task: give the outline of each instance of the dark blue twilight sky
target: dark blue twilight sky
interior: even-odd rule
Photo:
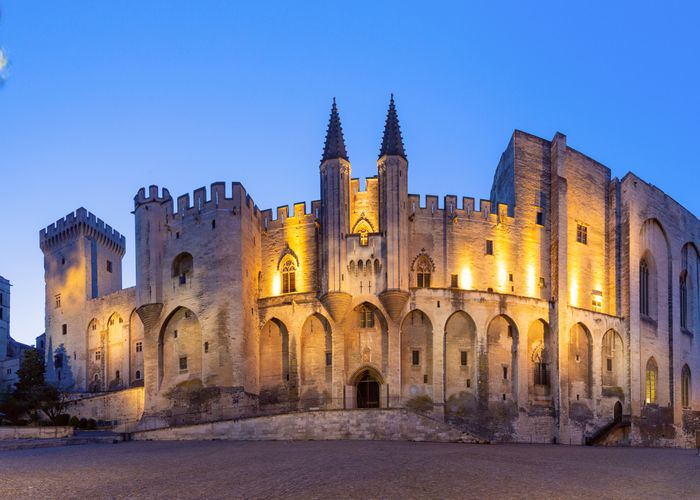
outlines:
[[[436,2],[406,2],[60,1],[0,0],[0,44],[9,61],[0,95],[0,178],[2,210],[0,273],[12,281],[12,335],[28,343],[43,330],[43,265],[38,243],[39,229],[82,205],[127,235],[124,286],[134,284],[132,199],[139,187],[154,183],[168,187],[174,197],[215,181],[241,181],[262,209],[319,197],[317,170],[332,96],[337,96],[354,176],[373,176],[389,94],[394,91],[410,163],[409,191],[424,194],[488,197],[494,168],[515,127],[550,139],[557,130],[567,134],[570,145],[610,167],[615,177],[632,170],[698,214],[700,111],[700,9],[695,2]]]

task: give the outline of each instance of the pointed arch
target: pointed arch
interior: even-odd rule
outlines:
[[[294,264],[297,268],[300,267],[300,262],[298,257],[296,253],[290,248],[287,243],[284,248],[281,252],[278,259],[277,265],[277,269],[280,270],[282,265],[284,261],[288,260],[292,260]]]
[[[402,321],[400,333],[401,339],[401,372],[402,394],[405,400],[420,395],[428,395],[432,397],[433,345],[433,329],[432,322],[426,313],[418,309],[414,309],[407,314]]]
[[[654,357],[651,356],[646,363],[645,374],[645,402],[648,404],[657,404],[658,374],[658,365]]]
[[[194,312],[186,307],[178,306],[168,315],[161,328],[158,339],[158,365],[159,391],[163,393],[180,383],[190,381],[203,381],[202,348],[202,334],[200,322]]]
[[[622,387],[625,362],[625,348],[623,340],[619,333],[613,329],[609,329],[603,336],[601,348],[601,378],[603,387]]]
[[[288,398],[288,383],[290,375],[289,364],[289,333],[287,327],[280,319],[273,317],[266,322],[260,332],[259,341],[259,372],[260,402],[264,404],[286,402]]]
[[[356,305],[345,317],[342,328],[345,332],[344,352],[345,356],[345,373],[353,373],[361,366],[373,366],[377,371],[386,373],[388,369],[389,340],[388,335],[388,323],[380,308],[368,301],[363,301]]]
[[[568,345],[569,357],[569,395],[572,400],[578,400],[582,398],[590,399],[592,395],[592,336],[588,327],[580,321],[570,328]]]
[[[415,286],[419,288],[431,288],[431,276],[435,269],[435,264],[431,257],[426,252],[423,248],[420,253],[413,259],[411,266],[411,270],[416,276]]]
[[[692,408],[692,395],[691,374],[690,367],[685,363],[681,371],[681,404],[683,408]]]
[[[500,401],[517,400],[518,368],[517,348],[519,335],[515,322],[508,316],[500,313],[490,320],[487,327],[488,388],[488,395],[489,399]]]
[[[700,254],[696,245],[692,242],[688,242],[683,245],[681,252],[681,272],[679,278],[680,319],[679,323],[682,329],[688,332],[693,332],[700,323],[700,293],[700,288],[697,283],[700,283]]]
[[[460,397],[462,393],[476,394],[477,386],[476,382],[478,370],[476,342],[476,326],[472,317],[464,311],[460,310],[453,313],[448,319],[445,325],[444,350],[445,390],[445,401],[451,398]]]
[[[353,226],[352,233],[360,235],[360,246],[368,246],[369,234],[371,233],[375,233],[375,229],[369,220],[365,217],[363,213]]]
[[[104,364],[105,364],[103,340],[98,318],[93,317],[88,324],[86,332],[86,385],[89,392],[99,392],[105,390],[104,379]]]
[[[332,345],[332,335],[331,326],[327,318],[317,312],[307,318],[303,324],[300,341],[301,345],[300,377],[300,390],[302,407],[322,407],[331,402],[332,360],[333,356]]]
[[[104,354],[105,358],[104,369],[104,380],[106,384],[106,389],[111,390],[115,390],[122,389],[128,386],[129,360],[129,325],[119,312],[113,312],[108,318],[105,338],[104,343]]]
[[[539,398],[548,398],[551,394],[551,380],[550,380],[553,357],[553,350],[550,329],[548,324],[544,319],[540,318],[531,323],[528,329],[527,346],[528,362],[528,391],[532,400],[536,400]]]

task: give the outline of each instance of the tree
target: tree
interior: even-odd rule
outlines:
[[[28,416],[33,423],[39,420],[39,411],[43,412],[53,423],[66,406],[66,398],[64,392],[52,385],[45,382],[44,362],[36,349],[32,348],[24,352],[21,365],[17,372],[19,380],[15,385],[15,391],[2,406],[1,410],[12,423],[19,423],[24,415]]]

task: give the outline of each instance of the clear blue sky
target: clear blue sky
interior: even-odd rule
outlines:
[[[494,168],[515,127],[550,139],[557,130],[567,134],[570,145],[610,167],[615,177],[632,170],[698,214],[700,115],[700,9],[691,3],[589,2],[530,2],[458,2],[392,2],[56,1],[0,0],[0,45],[8,56],[7,80],[0,90],[0,177],[2,212],[0,235],[0,273],[12,281],[12,335],[27,343],[43,331],[43,260],[38,245],[38,230],[82,205],[127,235],[124,287],[134,284],[132,199],[139,187],[155,183],[169,188],[174,197],[215,181],[241,181],[261,209],[319,198],[318,166],[332,97],[337,97],[354,176],[373,176],[389,94],[394,91],[410,163],[409,189],[413,193],[488,197]]]

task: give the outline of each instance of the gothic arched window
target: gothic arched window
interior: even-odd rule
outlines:
[[[359,311],[359,326],[361,329],[370,328],[374,328],[374,317],[372,309],[367,306],[362,306]]]
[[[296,281],[295,283],[296,267],[292,260],[287,260],[284,264],[282,268],[282,293],[292,293],[296,292]]]
[[[427,257],[423,257],[418,260],[416,267],[416,286],[420,288],[430,288],[432,267],[430,262]]]
[[[685,270],[680,277],[680,324],[681,328],[688,329],[688,302],[687,279],[687,273]]]
[[[639,266],[640,300],[640,313],[644,315],[649,316],[650,307],[649,306],[649,267],[646,259],[642,259]]]
[[[682,370],[681,379],[681,400],[683,408],[689,408],[691,405],[690,396],[691,378],[691,374],[688,365],[684,365]]]
[[[647,363],[646,367],[645,386],[645,400],[647,404],[657,404],[657,390],[658,368],[654,359],[650,358]]]

